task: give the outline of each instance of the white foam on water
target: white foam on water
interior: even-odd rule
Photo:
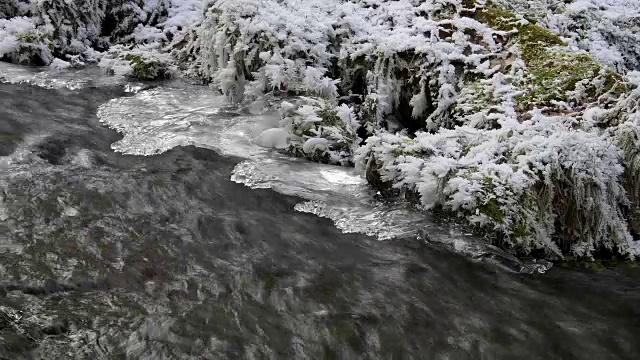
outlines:
[[[144,90],[131,97],[114,99],[101,106],[98,111],[100,121],[121,133],[123,138],[112,145],[113,150],[126,154],[147,156],[161,153],[178,146],[196,146],[215,150],[223,154],[244,158],[233,170],[231,180],[255,189],[268,188],[283,194],[299,197],[306,200],[296,205],[295,210],[331,219],[340,230],[346,233],[360,233],[376,237],[381,240],[410,237],[444,244],[455,251],[495,263],[513,271],[524,272],[543,271],[547,269],[536,265],[532,267],[470,235],[466,234],[452,226],[438,225],[426,213],[418,211],[403,203],[389,204],[375,200],[375,192],[367,184],[366,180],[351,168],[314,163],[259,146],[255,142],[263,142],[260,136],[265,130],[277,127],[279,116],[272,112],[259,113],[252,105],[245,109],[231,106],[210,88],[174,82],[154,89]]]

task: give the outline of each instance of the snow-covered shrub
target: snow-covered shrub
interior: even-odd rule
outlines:
[[[58,54],[80,54],[85,51],[87,47],[106,47],[100,41],[101,25],[105,10],[108,4],[108,0],[31,0],[29,5],[27,14],[37,26],[48,29],[52,34],[53,47]]]
[[[319,0],[309,2],[268,0],[264,1],[250,0],[228,1],[213,1],[213,6],[207,10],[206,17],[195,38],[199,41],[198,60],[200,72],[214,82],[224,94],[234,101],[241,101],[246,95],[259,94],[274,90],[290,93],[311,93],[317,95],[330,97],[336,95],[335,83],[324,75],[330,65],[331,55],[327,48],[333,28],[331,23],[339,17],[333,14],[339,1]]]
[[[5,0],[0,3],[0,19],[8,19],[18,15],[18,4],[16,0]]]
[[[148,45],[133,46],[115,45],[100,60],[99,66],[109,73],[124,76],[129,76],[141,80],[152,80],[169,78],[175,69],[172,63],[172,59],[169,54],[158,51],[158,49]]]
[[[25,18],[34,25],[36,34],[47,34],[45,44],[52,55],[60,59],[71,63],[75,66],[98,60],[100,52],[107,51],[111,45],[122,44],[130,46],[133,44],[151,45],[155,48],[161,46],[169,46],[175,38],[192,29],[201,18],[203,0],[4,0],[0,6],[0,18],[7,17],[9,21]],[[53,56],[48,56],[38,63],[45,65],[52,61]],[[5,60],[16,61],[16,58],[5,58]]]
[[[602,66],[588,55],[569,49],[560,37],[516,14],[480,0],[376,1],[319,0],[304,2],[290,0],[259,2],[255,0],[224,1],[214,0],[206,13],[206,18],[191,38],[187,59],[197,65],[197,73],[213,81],[230,99],[237,101],[275,90],[286,94],[319,95],[330,99],[337,98],[353,105],[361,125],[391,129],[404,128],[411,132],[426,128],[452,127],[472,122],[480,126],[496,127],[497,113],[523,112],[536,107],[545,107],[552,111],[568,111],[587,102],[608,103],[625,91],[618,75]],[[467,103],[471,98],[475,105]]]
[[[275,147],[285,148],[293,154],[319,162],[344,165],[348,165],[352,158],[354,149],[358,146],[359,139],[356,133],[357,123],[352,109],[346,105],[335,108],[326,99],[302,97],[294,103],[284,101],[281,106],[283,119],[280,123],[280,129],[286,133],[286,146],[277,146],[283,142],[268,140],[266,136],[261,136],[260,144],[273,143]],[[281,133],[268,130],[270,137],[276,136],[280,137]]]
[[[21,64],[36,65],[46,65],[53,59],[51,37],[50,33],[43,33],[40,28],[39,30],[31,20],[25,17],[16,17],[9,20],[0,19],[0,59],[4,59]]]
[[[628,210],[628,216],[629,226],[636,236],[640,235],[640,72],[629,72],[627,76],[630,91],[617,102],[614,107],[606,110],[596,107],[590,109],[584,113],[583,120],[586,125],[594,127],[605,128],[612,142],[622,149],[624,161],[624,175],[622,179],[622,184],[626,190],[629,199]]]
[[[380,174],[379,182],[419,195],[420,204],[426,208],[441,207],[455,214],[474,227],[499,234],[497,241],[504,246],[520,253],[529,253],[533,250],[540,250],[556,256],[569,251],[580,256],[591,256],[594,252],[605,249],[633,256],[639,254],[640,248],[631,238],[621,208],[627,201],[620,181],[623,171],[620,149],[614,145],[606,135],[575,128],[575,119],[560,117],[548,117],[536,112],[532,120],[498,130],[486,130],[463,126],[453,130],[443,129],[433,134],[420,132],[413,138],[385,133],[369,138],[366,145],[358,150],[357,165],[363,172]]]

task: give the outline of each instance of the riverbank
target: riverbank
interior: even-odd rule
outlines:
[[[112,37],[107,42],[102,35],[86,35],[91,46],[78,59],[95,61],[114,74],[150,79],[180,73],[218,89],[232,102],[266,102],[284,99],[280,129],[270,129],[257,139],[262,145],[276,147],[313,161],[355,166],[383,195],[404,197],[420,208],[446,214],[511,253],[559,259],[566,255],[588,258],[609,252],[626,259],[640,254],[637,202],[639,189],[637,157],[640,86],[636,48],[628,43],[637,25],[632,1],[578,2],[561,7],[536,7],[533,2],[507,4],[481,1],[265,1],[204,1],[190,7],[189,23],[172,27],[173,19],[185,19],[182,2],[163,2],[159,8],[144,8],[152,15],[138,21],[132,36]],[[21,34],[42,31],[34,11],[30,13],[32,26],[16,19],[3,29],[18,28]],[[61,54],[69,52],[44,36],[39,36],[41,49],[52,47]],[[586,25],[584,19],[607,21],[608,29]],[[103,39],[112,46],[101,56],[95,50]],[[104,30],[107,16],[90,20]],[[24,45],[8,58],[20,61]]]

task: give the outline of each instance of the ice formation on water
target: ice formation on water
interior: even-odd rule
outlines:
[[[174,147],[192,145],[216,149],[225,155],[238,156],[248,156],[265,152],[265,148],[252,145],[251,141],[264,130],[276,126],[278,118],[273,115],[266,114],[261,118],[264,122],[256,122],[250,111],[227,104],[225,99],[206,87],[189,85],[178,82],[139,92],[136,96],[113,99],[99,108],[98,117],[106,125],[124,134],[123,139],[112,145],[113,150],[127,154],[147,156],[162,153]]]
[[[275,135],[269,140],[265,140],[264,133],[269,133],[269,129],[276,131],[279,117],[268,111],[257,112],[250,107],[243,108],[228,105],[223,97],[215,95],[205,87],[175,83],[154,89],[142,91],[134,96],[112,100],[99,108],[98,116],[104,124],[117,130],[124,135],[122,140],[113,144],[113,149],[126,154],[141,155],[153,155],[169,150],[174,147],[192,145],[213,149],[223,154],[244,158],[234,169],[231,180],[256,189],[272,189],[283,194],[300,197],[305,200],[296,206],[296,210],[331,219],[343,232],[368,234],[383,240],[401,237],[412,237],[440,243],[482,260],[495,262],[511,271],[524,272],[545,271],[550,264],[528,264],[515,260],[509,255],[488,245],[484,241],[459,231],[451,231],[450,227],[436,225],[431,218],[403,203],[390,204],[374,199],[375,192],[368,185],[365,179],[352,168],[313,163],[275,151],[271,151],[255,143],[276,141],[279,135]],[[217,104],[216,109],[210,104]]]

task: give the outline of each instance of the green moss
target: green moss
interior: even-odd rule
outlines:
[[[133,55],[129,54],[124,56],[124,60],[130,61],[133,69],[133,77],[142,80],[156,80],[154,79],[164,78],[168,76],[168,72],[165,66],[161,63],[157,61],[145,59],[138,55]]]
[[[519,224],[512,224],[510,228],[512,235],[513,238],[519,238],[527,236],[529,234],[526,225],[521,223],[517,223]]]
[[[518,40],[521,47],[524,61],[529,64],[543,59],[542,56],[545,55],[548,49],[555,46],[567,46],[558,36],[547,30],[537,25],[527,24],[518,27]]]
[[[505,215],[503,211],[500,208],[499,204],[496,199],[491,199],[478,207],[479,211],[497,222],[501,223],[504,219]]]
[[[316,113],[322,120],[321,125],[326,126],[344,127],[344,123],[336,111],[328,107],[326,107]]]
[[[572,54],[562,51],[541,50],[537,57],[531,58],[528,63],[532,78],[529,84],[526,84],[531,88],[529,93],[519,98],[519,102],[528,103],[534,102],[539,103],[544,103],[553,100],[564,100],[568,91],[575,91],[577,83],[597,77],[600,71],[600,65],[589,56],[585,54]],[[595,90],[593,92],[595,96]]]
[[[563,48],[567,45],[556,35],[543,27],[530,23],[524,24],[513,12],[492,6],[488,3],[487,7],[476,11],[473,16],[477,20],[497,30],[508,31],[518,30],[511,40],[518,43],[522,52],[522,57],[529,70],[530,75],[521,86],[527,93],[517,99],[519,106],[525,108],[538,104],[546,104],[552,101],[567,101],[569,92],[576,90],[577,84],[581,83],[587,87],[587,94],[591,100],[613,89],[613,96],[621,95],[625,90],[622,77],[612,71],[608,70],[604,76],[604,86],[598,88],[593,84],[600,75],[603,67],[588,54],[572,53]]]
[[[515,39],[521,47],[525,62],[531,62],[540,59],[546,49],[555,46],[562,46],[566,45],[558,36],[542,27],[531,23],[523,24],[524,21],[520,19],[512,12],[496,7],[489,6],[475,12],[473,16],[476,20],[485,24],[497,30],[506,31],[518,30]]]
[[[590,100],[594,100],[599,96],[610,91],[612,96],[616,97],[627,91],[621,76],[610,70],[606,70],[602,73],[602,66],[587,54],[575,54],[559,49],[552,50],[546,49],[541,51],[539,57],[531,58],[528,63],[529,69],[532,76],[529,82],[525,86],[529,88],[529,92],[517,99],[520,104],[547,103],[552,100],[566,100],[569,92],[576,90],[579,82],[586,88],[586,93]],[[599,87],[595,84],[603,80],[603,86]]]
[[[519,19],[517,17],[514,13],[497,7],[488,6],[478,10],[474,14],[474,19],[491,27],[498,30],[509,31],[515,29]],[[471,9],[473,6],[464,5]]]

